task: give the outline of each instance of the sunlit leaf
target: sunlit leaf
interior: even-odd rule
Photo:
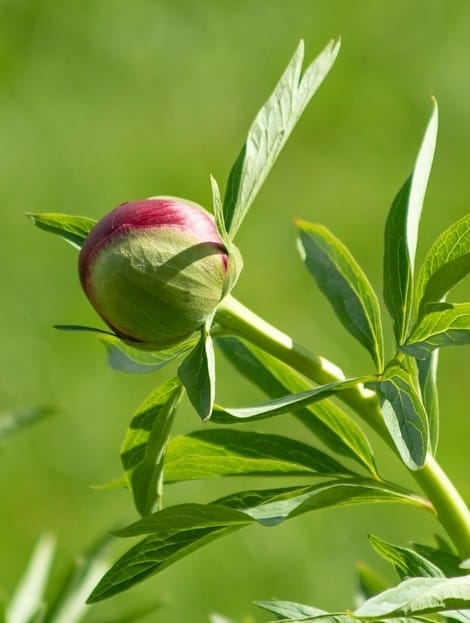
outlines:
[[[429,431],[426,413],[420,397],[414,387],[408,371],[393,361],[385,370],[382,380],[367,384],[377,391],[386,426],[395,445],[405,465],[412,470],[420,469],[424,465],[428,448]]]
[[[121,448],[121,459],[130,488],[132,492],[136,508],[141,515],[145,515],[151,512],[158,501],[162,476],[164,453],[176,410],[178,406],[184,391],[178,379],[176,378],[168,381],[156,389],[137,410],[132,419],[125,438]]]
[[[250,407],[238,408],[227,408],[215,405],[212,418],[214,422],[224,424],[232,423],[238,419],[245,421],[253,421],[289,412],[304,407],[342,391],[349,389],[367,381],[371,380],[371,376],[332,382],[297,394],[291,394],[274,400]]]
[[[27,213],[27,215],[37,227],[51,233],[58,235],[77,248],[80,249],[84,241],[96,223],[96,220],[87,217],[75,216],[57,213]]]
[[[460,281],[470,272],[470,214],[467,214],[439,236],[426,256],[418,276],[416,287],[416,298],[420,308],[420,317],[426,313],[426,305],[431,302],[438,302]]]
[[[339,42],[330,42],[324,50],[301,75],[304,52],[304,46],[302,40],[293,57],[271,96],[257,115],[250,129],[245,143],[229,175],[223,209],[225,226],[232,239],[236,234],[257,194],[303,111],[331,68],[339,51]]]
[[[438,117],[436,104],[425,133],[412,174],[395,198],[387,219],[385,231],[384,276],[384,299],[393,321],[395,337],[398,344],[404,343],[407,333],[409,320],[412,312],[413,295],[414,267],[419,224],[423,203],[432,163],[436,141]]]
[[[426,358],[434,349],[449,346],[454,346],[470,344],[470,303],[451,304],[447,303],[435,303],[427,306],[427,312],[412,331],[405,344],[400,347],[403,351],[417,358]]]
[[[338,318],[346,329],[370,352],[378,371],[383,371],[383,342],[379,303],[376,295],[363,271],[346,247],[324,226],[299,220],[295,222],[299,230],[299,246],[303,261],[320,289],[330,302]]]
[[[303,604],[289,601],[256,601],[255,604],[259,607],[266,611],[288,620],[305,618],[305,617],[325,615],[328,614],[326,611]]]
[[[367,601],[355,611],[354,615],[362,619],[389,618],[416,616],[445,611],[451,609],[470,609],[470,575],[453,578],[447,578],[423,577],[410,579],[373,597]]]
[[[212,337],[203,331],[199,341],[179,367],[178,372],[179,377],[187,392],[190,402],[202,420],[205,421],[211,417],[215,394],[215,366]]]
[[[391,544],[373,535],[369,535],[369,540],[375,551],[383,558],[394,566],[401,579],[412,577],[445,577],[441,569],[421,555],[410,549]]]
[[[430,450],[434,456],[436,454],[439,437],[439,402],[437,384],[437,372],[439,356],[439,350],[436,349],[423,359],[417,359],[418,376],[418,380],[424,407],[428,417]]]
[[[293,415],[329,448],[339,454],[355,460],[369,471],[373,476],[377,475],[371,447],[365,435],[357,423],[338,406],[328,398],[307,407],[295,411]],[[273,398],[278,398],[289,392],[298,393],[308,389],[312,386],[299,374],[285,364],[252,345],[232,337],[217,338],[217,343],[225,355],[241,374]]]
[[[164,476],[167,482],[225,476],[256,475],[275,476],[284,475],[319,475],[352,474],[352,472],[323,452],[309,445],[283,436],[228,429],[210,429],[172,438],[169,442],[165,459]]]

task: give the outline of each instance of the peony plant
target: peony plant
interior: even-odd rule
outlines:
[[[393,201],[385,226],[383,293],[396,340],[391,354],[385,351],[380,306],[369,280],[344,244],[322,225],[297,220],[299,255],[343,326],[371,355],[370,373],[348,379],[336,365],[298,344],[243,305],[231,294],[243,264],[234,240],[261,186],[305,107],[332,67],[341,46],[333,40],[302,74],[303,46],[301,42],[274,91],[253,122],[244,145],[230,173],[223,201],[217,182],[212,177],[213,215],[191,201],[163,196],[123,203],[97,222],[89,218],[55,214],[30,214],[35,224],[80,248],[79,276],[86,295],[109,330],[59,324],[59,329],[99,331],[112,367],[128,373],[151,373],[172,361],[179,361],[177,375],[156,388],[133,415],[120,451],[124,475],[113,484],[129,488],[139,519],[114,533],[118,538],[141,537],[105,574],[89,596],[90,604],[127,590],[213,540],[251,524],[271,527],[305,513],[329,507],[366,503],[398,502],[413,505],[434,516],[446,533],[449,544],[421,544],[407,548],[370,536],[371,546],[397,569],[399,584],[382,588],[368,572],[361,575],[363,602],[350,612],[329,613],[314,606],[289,602],[259,602],[260,606],[284,621],[323,619],[343,623],[405,618],[421,621],[429,616],[469,623],[470,615],[470,513],[466,503],[436,459],[439,424],[437,373],[439,349],[470,343],[470,303],[447,302],[448,292],[470,272],[470,213],[439,235],[419,269],[415,261],[419,223],[436,142],[438,115],[435,102],[413,170]],[[207,504],[194,502],[164,507],[165,483],[233,476],[305,476],[304,485],[239,491]],[[216,380],[214,343],[240,373],[269,395],[265,403],[242,407],[225,407],[215,403]],[[347,405],[387,443],[417,483],[415,491],[384,480],[366,432],[341,405]],[[236,428],[237,423],[250,424],[288,413],[301,422],[313,438],[301,441],[284,436]],[[207,426],[188,435],[171,436],[172,423],[184,393]],[[317,449],[314,439],[322,441],[327,450]]]

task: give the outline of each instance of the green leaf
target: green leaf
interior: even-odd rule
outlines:
[[[402,617],[418,616],[438,612],[443,612],[450,609],[463,609],[470,608],[470,576],[452,578],[438,578],[424,577],[409,579],[392,588],[385,591],[367,601],[354,612],[354,616],[364,619],[373,619],[377,618],[384,619]]]
[[[196,338],[191,338],[167,349],[156,351],[151,351],[141,350],[133,347],[114,336],[105,336],[100,339],[105,346],[107,353],[107,361],[109,366],[114,369],[123,372],[133,374],[147,374],[160,369],[175,360],[194,346],[197,340]]]
[[[382,578],[378,575],[376,571],[369,566],[363,563],[357,563],[356,567],[358,575],[358,588],[357,603],[362,603],[371,597],[386,589],[387,586]]]
[[[137,511],[142,515],[146,515],[150,513],[159,499],[164,456],[166,446],[173,422],[174,416],[184,391],[178,379],[174,378],[168,381],[156,389],[137,410],[133,417],[121,448],[121,459],[128,483],[131,489]]]
[[[87,552],[77,560],[65,581],[59,586],[57,602],[51,604],[47,616],[47,623],[75,623],[83,618],[88,608],[85,601],[90,591],[108,567],[107,552],[109,544],[109,535],[102,539]]]
[[[427,313],[419,322],[406,341],[400,348],[404,352],[418,358],[426,358],[434,349],[449,346],[465,345],[470,343],[470,303],[451,304],[447,303],[436,303],[427,305]]]
[[[326,611],[303,604],[289,601],[255,601],[255,605],[256,605],[266,611],[288,620],[298,620],[307,617],[327,615]]]
[[[293,416],[298,420],[320,439],[328,448],[339,454],[354,460],[368,470],[373,476],[377,476],[373,455],[370,445],[365,435],[357,423],[338,406],[327,398],[314,404],[295,411]],[[240,373],[273,398],[281,397],[288,392],[297,393],[308,389],[312,386],[303,377],[288,366],[261,350],[236,338],[231,337],[217,338],[217,343],[224,354]]]
[[[11,411],[0,413],[0,441],[3,441],[20,430],[43,419],[51,415],[56,411],[52,407],[44,406],[38,406],[36,407],[27,407],[18,409]]]
[[[166,482],[170,482],[226,476],[255,475],[275,476],[284,475],[314,475],[353,474],[349,470],[323,452],[311,446],[284,436],[228,429],[212,429],[190,433],[189,435],[176,437],[169,442],[165,459],[164,473]]]
[[[441,301],[450,290],[470,272],[470,214],[467,214],[440,235],[431,248],[424,261],[417,279],[416,292],[416,297],[420,310],[420,316],[424,315],[428,303]]]
[[[187,392],[189,400],[196,411],[203,421],[208,420],[211,416],[214,403],[215,391],[215,364],[212,338],[204,330],[198,343],[185,359],[179,367],[178,372],[179,377]]]
[[[150,525],[149,531],[150,535],[123,555],[103,577],[88,599],[89,604],[105,599],[130,588],[139,582],[167,567],[188,554],[213,540],[251,523],[251,519],[245,515],[232,509],[211,505],[183,504],[162,510],[119,532],[119,536],[132,536],[142,534],[141,524]]]
[[[383,340],[379,305],[376,295],[363,271],[345,246],[324,226],[299,220],[295,223],[299,229],[299,247],[302,258],[308,270],[315,280],[319,288],[328,299],[342,324],[371,354],[378,371],[383,370]]]
[[[411,577],[445,577],[441,569],[421,555],[410,549],[391,544],[373,535],[369,535],[369,540],[375,551],[383,558],[394,566],[401,580]]]
[[[429,439],[431,451],[434,457],[437,451],[439,435],[439,404],[437,384],[437,374],[439,351],[435,350],[424,359],[417,359],[418,377],[419,385],[425,410],[428,416],[429,428]]]
[[[37,227],[45,231],[58,235],[77,248],[80,249],[84,241],[92,229],[95,225],[97,221],[88,217],[74,216],[57,213],[27,213],[26,215],[30,218]]]
[[[99,328],[80,325],[61,324],[57,324],[52,326],[58,330],[66,332],[88,332],[102,334],[106,336],[116,337],[118,339],[116,335],[108,330],[104,330]]]
[[[304,47],[302,40],[294,55],[271,96],[257,115],[249,131],[247,139],[229,175],[223,209],[225,227],[233,239],[263,183],[302,113],[316,91],[331,68],[339,51],[339,42],[331,41],[301,76]]]
[[[466,573],[460,567],[460,558],[449,551],[439,548],[432,547],[425,545],[413,543],[413,549],[419,554],[431,562],[441,570],[444,576],[449,577],[460,575],[464,575]]]
[[[261,524],[268,526],[276,525],[286,520],[311,511],[327,508],[367,503],[388,502],[397,502],[415,505],[430,510],[430,503],[407,490],[388,483],[362,478],[341,478],[304,488],[293,487],[275,490],[247,491],[238,493],[216,500],[216,504],[231,507],[245,513]]]
[[[212,418],[215,423],[226,424],[232,423],[237,420],[248,421],[255,421],[281,414],[301,408],[339,392],[346,390],[366,381],[370,381],[371,377],[369,376],[332,382],[306,391],[295,394],[291,394],[255,406],[240,408],[225,408],[218,405],[214,406],[213,414]]]
[[[403,368],[393,360],[386,369],[381,381],[372,382],[367,385],[377,391],[386,426],[402,460],[409,469],[416,470],[424,466],[428,447],[428,441],[429,433],[426,413],[420,397],[414,387],[408,371]]]
[[[398,344],[402,344],[406,337],[413,301],[413,276],[419,224],[423,203],[432,163],[436,141],[438,120],[436,103],[425,133],[412,174],[401,189],[395,198],[388,216],[385,229],[384,273],[384,299],[393,321],[395,337]]]
[[[32,616],[36,616],[43,603],[46,586],[48,580],[55,549],[55,539],[50,535],[43,535],[39,540],[34,550],[25,572],[19,583],[11,600],[6,610],[8,623],[28,623]]]

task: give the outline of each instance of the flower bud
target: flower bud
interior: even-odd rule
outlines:
[[[79,273],[82,286],[89,300],[102,319],[122,338],[149,348],[163,348],[183,340],[205,323],[232,285],[230,258],[222,240],[217,231],[213,217],[197,204],[173,197],[156,197],[145,200],[123,203],[101,219],[86,238],[79,255]]]

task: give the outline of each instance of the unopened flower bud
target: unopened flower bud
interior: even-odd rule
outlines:
[[[223,242],[217,231],[213,217],[197,204],[173,197],[156,197],[145,200],[123,203],[101,219],[92,230],[82,246],[79,259],[79,271],[81,283],[89,300],[102,319],[122,338],[149,347],[161,348],[177,343],[204,325],[231,286],[231,262]]]

